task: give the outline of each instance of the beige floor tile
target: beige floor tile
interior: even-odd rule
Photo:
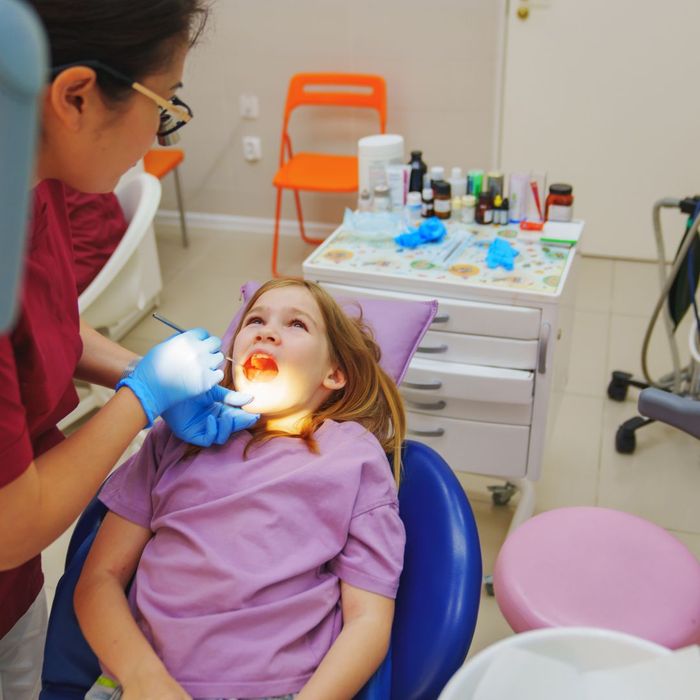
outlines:
[[[568,380],[565,388],[566,392],[588,396],[598,397],[602,395],[607,385],[608,345],[610,315],[603,313],[577,310],[574,314],[574,322],[568,371]]]
[[[584,257],[581,258],[578,277],[575,306],[578,310],[608,313],[611,307],[613,274],[613,261],[608,259]]]
[[[610,343],[606,376],[608,380],[613,369],[630,372],[638,379],[642,380],[641,365],[641,356],[643,341],[648,324],[648,318],[627,315],[613,314],[610,318]],[[672,370],[672,362],[668,339],[662,327],[662,321],[656,325],[649,346],[647,364],[653,380],[657,380]],[[688,313],[675,334],[681,366],[686,365],[689,360],[688,335],[692,317]],[[628,399],[637,402],[637,392],[632,390]]]
[[[557,416],[551,427],[546,443],[541,478],[535,483],[536,497],[535,508],[538,513],[555,508],[596,504],[599,474],[599,458],[600,440],[603,411],[603,399],[575,395],[567,393],[562,398]]]
[[[604,402],[598,504],[630,512],[646,518],[665,528],[691,533],[700,533],[700,509],[697,504],[700,491],[700,450],[696,439],[665,424],[657,423],[643,428],[637,432],[637,445],[634,454],[618,454],[613,447],[616,429],[625,420],[635,415],[631,402],[619,403],[608,401]]]
[[[215,233],[192,228],[189,232],[189,245],[186,249],[182,244],[179,226],[155,224],[158,253],[164,286],[171,281],[175,275],[194,261],[207,255],[212,244],[212,237]]]
[[[674,530],[669,530],[671,533],[687,546],[690,551],[694,554],[696,558],[700,561],[700,533],[691,533]]]
[[[470,498],[479,533],[482,553],[483,569],[485,574],[491,574],[499,550],[506,536],[513,512],[513,506],[499,507],[491,505],[490,501],[485,501],[480,499]],[[468,658],[495,642],[513,634],[508,624],[503,617],[494,598],[487,595],[483,585],[479,612],[473,640],[468,654]]]
[[[658,268],[656,263],[639,262],[617,260],[613,261],[613,278],[611,312],[618,314],[634,315],[648,318],[651,314],[660,292],[660,286]]]

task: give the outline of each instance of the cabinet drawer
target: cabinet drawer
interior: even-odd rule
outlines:
[[[426,444],[435,449],[455,471],[472,472],[508,478],[519,478],[525,476],[527,469],[527,460],[529,441],[529,428],[525,426],[506,425],[446,418],[440,418],[409,412],[407,416],[407,437]]]
[[[401,385],[402,390],[409,390],[416,392],[415,396],[424,396],[431,401],[437,398],[451,398],[481,402],[531,405],[534,386],[534,372],[499,368],[459,363],[441,362],[414,357]]]
[[[460,334],[429,330],[422,340],[416,352],[417,357],[430,358],[438,361],[463,363],[524,370],[536,370],[538,344],[538,340],[525,340],[477,335]]]
[[[532,420],[532,404],[488,402],[449,397],[432,396],[423,391],[406,389],[402,386],[400,390],[407,410],[437,417],[447,417],[484,422],[523,425],[530,425]]]
[[[445,298],[425,295],[419,295],[365,288],[323,283],[323,287],[327,289],[333,296],[355,298],[419,300],[437,299],[439,305],[437,315],[430,329],[449,332],[527,340],[535,340],[539,337],[540,319],[540,310],[535,308],[504,305]]]

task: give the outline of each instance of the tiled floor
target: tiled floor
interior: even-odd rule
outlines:
[[[569,505],[600,505],[622,509],[647,518],[672,531],[700,558],[700,450],[694,438],[658,423],[640,432],[635,455],[620,455],[614,451],[614,434],[619,423],[635,414],[636,390],[621,404],[610,402],[605,395],[611,369],[639,372],[641,342],[658,287],[656,266],[650,264],[583,258],[579,277],[569,381],[547,441],[542,477],[536,487],[538,511]],[[268,279],[271,238],[263,235],[234,235],[221,232],[192,232],[190,249],[181,249],[177,229],[161,230],[158,242],[164,285],[159,311],[182,326],[201,325],[222,334],[239,303],[239,288],[246,279]],[[493,507],[486,486],[495,480],[466,475],[462,480],[468,492],[479,527],[485,571],[491,571],[497,553],[507,531],[515,502],[505,507]],[[511,633],[493,598],[483,598],[471,654]],[[123,341],[126,346],[140,353],[167,336],[167,329],[148,316]],[[300,263],[312,249],[296,238],[282,238],[282,272],[300,275]],[[49,596],[59,577],[67,540],[66,535],[44,554]],[[652,345],[651,370],[661,374],[670,363],[661,332]],[[685,342],[688,332],[686,324],[679,336]]]

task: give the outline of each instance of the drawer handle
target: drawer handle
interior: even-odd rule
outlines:
[[[408,434],[418,437],[441,437],[445,434],[445,430],[442,428],[438,428],[434,430],[418,430],[409,428],[407,431]]]
[[[538,350],[538,361],[537,370],[539,374],[545,374],[547,370],[547,361],[546,363],[548,346],[551,332],[551,325],[548,323],[543,323]]]
[[[442,388],[442,382],[438,380],[428,383],[410,382],[406,381],[402,382],[401,386],[405,388],[419,390],[437,390]]]
[[[440,315],[436,315],[433,319],[432,324],[445,323],[449,322],[450,318],[449,314],[444,314]]]
[[[409,400],[406,400],[406,403],[411,407],[420,410],[437,411],[445,409],[446,405],[446,402],[442,400],[436,402],[430,403],[426,403]]]
[[[442,344],[438,346],[419,346],[416,351],[416,352],[428,354],[435,354],[444,353],[448,351],[448,344]]]

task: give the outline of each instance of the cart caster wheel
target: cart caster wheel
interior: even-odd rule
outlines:
[[[517,492],[517,487],[508,481],[505,485],[497,485],[487,487],[491,494],[492,502],[494,506],[504,506],[509,503],[513,495]]]
[[[494,595],[493,579],[492,575],[488,574],[483,576],[483,581],[486,593],[489,597],[493,597]]]
[[[615,447],[617,452],[623,454],[631,454],[635,451],[636,445],[636,439],[634,431],[630,430],[623,425],[617,431],[615,439]]]
[[[615,401],[622,402],[626,399],[629,387],[628,381],[632,376],[631,374],[624,372],[614,371],[610,382],[607,389],[607,394],[610,399]]]
[[[511,496],[507,494],[493,493],[492,496],[492,501],[493,505],[498,506],[504,506],[508,504],[511,500]]]

